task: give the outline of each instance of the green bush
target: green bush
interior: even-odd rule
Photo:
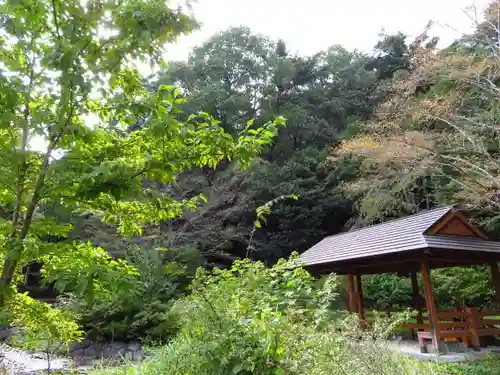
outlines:
[[[217,270],[211,274],[200,268],[193,284],[191,295],[178,302],[174,309],[182,320],[182,329],[178,338],[167,347],[162,354],[162,365],[165,369],[176,368],[179,373],[205,374],[232,373],[252,374],[277,373],[285,367],[286,360],[293,357],[298,361],[297,353],[290,352],[299,348],[291,348],[290,344],[299,341],[295,336],[299,331],[297,325],[307,329],[303,334],[323,324],[329,312],[329,305],[334,296],[335,278],[325,279],[322,286],[315,285],[315,279],[304,270],[296,267],[297,258],[289,261],[280,261],[272,268],[266,268],[262,263],[245,260],[235,262],[230,270]]]
[[[142,374],[224,375],[229,374],[252,375],[268,375],[347,374],[352,375],[395,374],[427,374],[428,368],[417,367],[409,360],[398,356],[388,348],[385,339],[390,332],[401,320],[386,321],[377,320],[371,330],[361,331],[356,316],[333,311],[330,307],[335,295],[336,278],[331,276],[318,281],[303,269],[297,266],[297,259],[293,257],[287,261],[281,260],[273,268],[266,268],[262,263],[245,260],[235,262],[231,269],[209,272],[200,269],[192,285],[192,294],[181,299],[174,305],[172,312],[179,316],[181,328],[175,339],[157,351],[153,358],[138,366],[107,370],[109,374]]]
[[[490,284],[490,273],[488,269],[484,267],[477,266],[475,267],[458,267],[432,270],[432,276],[436,298],[436,302],[439,308],[447,309],[459,305],[464,305],[480,307],[488,306],[491,302],[493,294],[492,288]],[[409,276],[401,276],[394,274],[381,274],[379,275],[368,275],[363,277],[363,287],[365,306],[377,308],[405,308],[410,306],[412,298],[411,282]],[[423,287],[420,279],[420,293],[423,294]]]
[[[78,301],[71,306],[80,314],[80,322],[90,340],[105,340],[124,341],[139,340],[145,342],[166,342],[175,334],[178,328],[178,322],[169,312],[175,300],[184,294],[200,262],[198,253],[191,249],[180,249],[176,251],[171,251],[163,249],[134,249],[127,254],[128,261],[138,269],[140,275],[132,284],[131,288],[111,296],[97,298],[91,301]]]

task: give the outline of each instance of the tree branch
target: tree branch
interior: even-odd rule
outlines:
[[[57,38],[59,39],[61,38],[59,26],[57,11],[56,7],[55,0],[52,0],[53,19],[54,24],[56,29]]]
[[[21,1],[20,3],[26,11],[30,12],[30,14],[34,16],[42,25],[44,25],[47,30],[55,37],[57,37],[57,36],[54,32],[43,19],[42,19],[27,5],[23,2]]]
[[[29,96],[31,93],[34,77],[33,66],[34,62],[29,60],[29,57],[25,49],[22,50],[26,60],[26,74],[29,78],[28,90],[27,93],[28,97],[26,100],[25,107],[23,111],[24,117],[21,139],[21,148],[20,161],[18,171],[16,191],[16,201],[12,219],[12,226],[11,237],[15,236],[21,212],[22,204],[22,199],[27,169],[26,151],[27,151],[29,133],[30,113],[29,107],[30,103],[30,99]],[[31,44],[33,44],[33,40],[32,38]]]

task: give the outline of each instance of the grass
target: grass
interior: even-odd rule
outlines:
[[[500,357],[492,357],[481,360],[468,362],[448,363],[430,363],[426,361],[416,361],[410,360],[413,364],[408,367],[419,368],[418,374],[441,375],[500,375]],[[160,374],[171,375],[169,372],[165,373],[161,363],[162,359],[161,350],[158,350],[155,356],[142,363],[131,363],[116,367],[108,367],[104,366],[99,369],[92,372],[92,375],[156,375]],[[315,375],[313,374],[303,374],[306,375]],[[400,359],[404,360],[405,356]]]
[[[500,375],[500,358],[491,358],[487,359],[469,362],[451,363],[443,363],[437,364],[433,366],[433,370],[438,374],[457,375]]]

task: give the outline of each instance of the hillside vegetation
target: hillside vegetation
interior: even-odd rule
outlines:
[[[382,344],[400,320],[382,322],[371,331],[360,332],[354,319],[344,314],[344,279],[331,276],[316,280],[297,264],[295,252],[301,253],[326,236],[448,204],[462,208],[494,238],[500,238],[500,128],[500,1],[492,2],[471,32],[442,49],[426,28],[415,40],[401,34],[381,34],[371,54],[334,45],[307,57],[290,52],[284,40],[274,40],[244,27],[225,29],[192,50],[187,61],[162,61],[166,46],[199,26],[187,7],[175,8],[165,1],[0,0],[0,232],[1,250],[0,305],[2,323],[24,328],[24,346],[50,348],[78,340],[139,341],[161,347],[157,355],[137,368],[141,373],[226,374],[429,374],[435,370],[392,355]],[[493,302],[488,270],[481,267],[433,271],[439,308],[465,304],[486,307]],[[408,307],[411,299],[411,284],[406,275],[375,275],[363,280],[367,307]],[[24,292],[29,270],[41,265],[41,285],[58,293],[56,304],[48,304]],[[155,74],[144,78],[139,66],[151,65]]]

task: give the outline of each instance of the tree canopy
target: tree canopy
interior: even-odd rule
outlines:
[[[242,27],[223,30],[192,50],[187,61],[162,61],[166,45],[199,26],[186,7],[173,8],[168,2],[153,0],[50,0],[0,0],[0,230],[2,273],[0,280],[0,305],[8,318],[25,325],[34,321],[33,310],[55,317],[49,336],[62,329],[72,339],[76,326],[69,324],[62,310],[50,308],[20,292],[24,265],[42,263],[43,282],[63,293],[73,293],[87,309],[86,324],[92,324],[93,317],[138,315],[145,300],[156,323],[164,302],[181,294],[194,272],[178,254],[198,254],[192,258],[206,266],[228,267],[238,258],[250,257],[271,265],[295,251],[301,252],[328,235],[448,203],[458,203],[496,236],[500,233],[498,175],[500,74],[498,4],[493,2],[473,31],[441,50],[426,30],[413,40],[401,33],[381,35],[371,54],[335,45],[309,56],[291,53],[284,40],[275,40]],[[476,268],[460,272],[439,272],[433,276],[448,281],[440,292],[447,303],[470,300],[486,305],[490,297],[485,270]],[[375,305],[403,298],[407,284],[388,275],[367,282],[367,297]],[[259,229],[255,228],[256,208],[274,204]],[[133,291],[141,300],[119,293],[110,298],[117,289]],[[154,66],[154,75],[144,78],[145,66]],[[108,315],[104,311],[110,306],[118,308]],[[98,321],[91,330],[105,329]],[[154,292],[146,283],[162,289]]]
[[[184,212],[194,210],[205,198],[202,194],[179,200],[167,192],[156,189],[155,184],[175,183],[177,175],[191,168],[215,168],[222,160],[231,160],[244,167],[269,143],[283,119],[254,126],[244,123],[236,136],[227,133],[217,120],[205,112],[197,111],[184,116],[181,108],[185,101],[176,88],[164,85],[148,90],[138,68],[141,63],[159,63],[166,44],[196,27],[196,22],[181,9],[172,9],[162,1],[13,1],[0,2],[1,25],[0,44],[0,149],[2,160],[0,174],[2,215],[0,237],[2,244],[1,307],[19,312],[20,304],[26,307],[25,318],[38,304],[25,296],[16,294],[15,285],[22,280],[22,267],[33,262],[43,263],[43,282],[53,284],[60,292],[71,291],[88,298],[120,287],[138,272],[121,259],[113,260],[104,249],[71,237],[72,224],[58,215],[57,206],[76,215],[89,215],[108,225],[115,226],[119,236],[141,235],[142,228],[181,216]]]

